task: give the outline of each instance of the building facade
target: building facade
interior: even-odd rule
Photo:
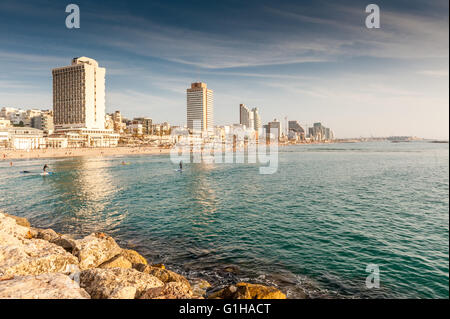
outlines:
[[[273,134],[277,134],[278,138],[281,138],[282,136],[282,127],[281,122],[276,119],[274,119],[274,120],[268,123],[268,128],[270,133]]]
[[[305,133],[305,131],[301,125],[300,125],[298,121],[294,120],[288,122],[288,131],[293,131],[297,133]]]
[[[133,124],[141,124],[142,126],[142,134],[149,135],[153,134],[153,122],[151,118],[145,117],[138,117],[133,119]]]
[[[334,134],[332,130],[331,129],[324,126],[319,122],[313,123],[313,127],[310,127],[308,131],[309,135],[309,138],[313,141],[319,142],[324,141],[329,141],[334,139]]]
[[[72,65],[53,69],[52,71],[53,79],[53,103],[54,121],[55,129],[81,128],[105,130],[105,68],[99,67],[97,61],[86,57],[81,57],[72,59]]]
[[[53,112],[51,111],[42,111],[40,115],[32,118],[32,127],[44,131],[44,134],[52,134],[54,130],[53,119]]]
[[[19,150],[25,150],[36,149],[45,147],[45,139],[43,136],[43,131],[34,128],[26,127],[15,127],[11,128],[0,130],[1,142],[1,146],[4,147],[11,148]]]
[[[213,132],[214,128],[213,116],[214,104],[213,95],[213,91],[207,88],[207,83],[198,82],[196,83],[192,83],[190,88],[187,89],[187,125],[188,129],[192,132],[196,131],[199,132]]]
[[[240,104],[239,108],[240,120],[240,124],[245,126],[248,129],[254,130],[254,113],[244,104]]]
[[[118,133],[122,133],[124,132],[126,127],[126,123],[123,122],[123,118],[120,111],[116,111],[110,116],[112,116],[113,124],[113,128],[114,132]]]
[[[106,129],[105,124],[105,68],[99,67],[97,61],[86,57],[72,58],[72,65],[53,69],[52,71],[53,79],[53,118],[55,133],[54,137],[67,137],[68,141],[68,147],[112,147],[117,146],[120,134],[114,133],[113,129]]]
[[[254,107],[251,111],[253,114],[253,118],[254,122],[253,127],[255,131],[259,131],[262,127],[261,117],[260,119],[260,117],[258,108]]]

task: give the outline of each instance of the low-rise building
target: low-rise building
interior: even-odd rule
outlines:
[[[21,150],[28,150],[32,149],[45,148],[45,140],[43,131],[34,128],[24,127],[14,127],[12,128],[4,129],[0,131],[1,135],[2,143],[5,147],[10,148]]]
[[[68,146],[68,138],[66,137],[50,136],[45,139],[46,144],[46,148],[67,148]]]
[[[132,123],[127,126],[127,130],[130,134],[137,135],[142,135],[143,133],[143,125],[139,123]]]
[[[74,128],[70,129],[60,129],[54,134],[50,137],[60,137],[67,138],[67,147],[117,147],[120,135],[121,134],[114,133],[110,130],[105,129],[103,130],[99,129],[77,128],[79,129]]]
[[[31,122],[32,124],[31,126],[38,129],[43,130],[45,134],[49,135],[53,133],[54,129],[53,118],[53,112],[51,111],[45,110],[47,111],[42,111],[40,115],[38,116],[33,117]]]

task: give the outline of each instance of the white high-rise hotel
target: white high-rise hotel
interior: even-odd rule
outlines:
[[[212,132],[214,128],[213,117],[214,102],[213,99],[213,91],[207,88],[207,84],[200,82],[198,83],[192,83],[190,88],[187,89],[187,126],[189,130],[199,132],[206,132],[204,131]]]
[[[99,67],[97,61],[87,57],[80,57],[72,59],[71,65],[52,69],[53,81],[53,115],[54,125],[56,133],[61,134],[71,133],[72,137],[76,135],[79,137],[73,139],[73,145],[69,141],[69,145],[83,147],[93,147],[116,146],[119,138],[119,134],[114,134],[113,130],[105,128],[105,68]]]
[[[100,129],[105,129],[105,68],[101,68],[95,60],[85,57],[81,57],[72,59],[72,65],[53,69],[53,100],[54,124],[56,129],[75,128]]]

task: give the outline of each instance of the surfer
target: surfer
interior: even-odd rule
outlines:
[[[47,173],[48,166],[46,163],[43,168],[43,172],[46,173]]]

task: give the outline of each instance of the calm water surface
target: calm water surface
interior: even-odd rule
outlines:
[[[0,208],[10,213],[26,217],[35,225],[81,236],[96,231],[106,232],[118,240],[121,245],[136,249],[154,262],[162,262],[190,277],[201,277],[220,285],[242,280],[278,285],[292,297],[300,297],[304,293],[311,297],[423,298],[449,298],[449,145],[423,142],[393,143],[366,143],[296,146],[280,149],[278,173],[271,175],[259,175],[257,164],[186,164],[183,173],[176,172],[168,156],[143,156],[33,160],[15,161],[13,168],[6,161],[0,162]],[[380,269],[380,289],[365,289],[367,264],[377,264]],[[39,174],[44,163],[48,163],[56,175],[42,178]],[[32,174],[22,174],[22,170],[30,170]],[[131,165],[119,165],[124,160]]]

